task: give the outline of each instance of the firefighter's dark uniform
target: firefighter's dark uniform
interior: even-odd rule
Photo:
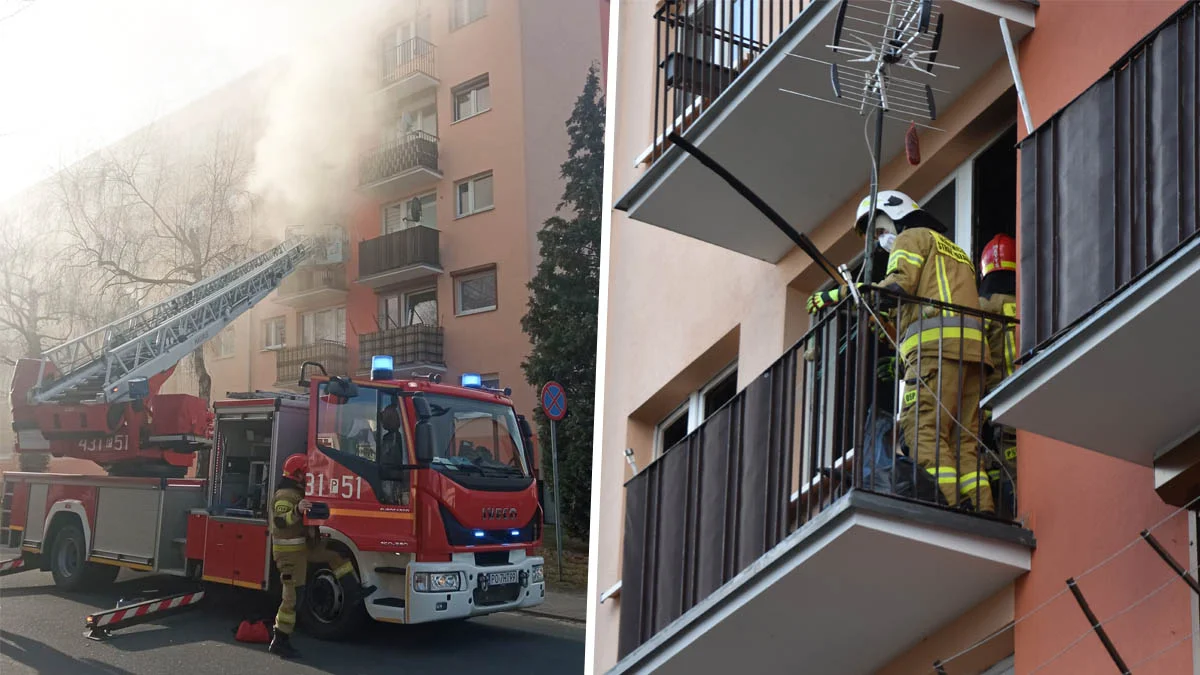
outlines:
[[[1016,325],[1012,323],[1007,324],[991,319],[985,319],[985,335],[994,367],[987,378],[987,390],[992,391],[1015,371],[1016,349]],[[986,312],[1011,318],[1016,317],[1016,296],[1005,293],[995,293],[989,296],[980,298],[981,309]],[[1012,428],[997,426],[998,450],[1004,458],[1012,477],[1016,476],[1016,438]],[[998,467],[989,471],[989,476],[993,482],[1002,478],[1002,472]],[[990,422],[990,410],[984,410],[985,420]]]
[[[349,574],[358,583],[352,563],[325,545],[316,527],[305,526],[298,506],[304,495],[301,485],[285,477],[273,498],[271,528],[273,558],[279,572],[282,589],[282,600],[276,617],[275,630],[290,635],[294,630],[296,622],[296,609],[306,581],[308,563],[327,564],[339,580]]]
[[[935,478],[949,504],[957,505],[960,497],[969,498],[981,511],[994,511],[993,498],[984,464],[979,464],[977,443],[970,434],[978,434],[979,406],[986,371],[991,367],[991,358],[984,346],[984,330],[981,319],[951,311],[909,303],[902,306],[897,328],[898,354],[904,365],[905,391],[901,405],[900,428],[909,447],[914,448],[917,462]],[[912,295],[972,309],[980,309],[973,264],[962,249],[941,234],[922,226],[901,230],[890,253],[886,277],[878,284],[885,288],[891,286]],[[970,433],[963,431],[938,403],[938,399]]]

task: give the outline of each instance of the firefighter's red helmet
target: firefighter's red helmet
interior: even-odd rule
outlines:
[[[1005,234],[998,234],[985,246],[981,254],[981,267],[982,277],[986,277],[993,272],[1000,271],[1016,271],[1016,244],[1013,238]]]
[[[283,464],[282,471],[284,477],[299,481],[303,480],[308,468],[307,456],[304,454],[293,454],[286,459]]]

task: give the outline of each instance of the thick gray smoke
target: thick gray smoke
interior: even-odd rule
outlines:
[[[310,0],[297,2],[288,14],[290,43],[279,82],[273,87],[269,100],[265,131],[255,150],[255,170],[249,189],[261,197],[266,229],[278,236],[294,229],[316,234],[325,225],[344,223],[357,178],[359,156],[378,136],[381,119],[372,94],[378,88],[379,38],[382,26],[410,3],[381,0],[355,0],[351,2],[318,2]]]

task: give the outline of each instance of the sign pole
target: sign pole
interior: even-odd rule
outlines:
[[[540,396],[542,409],[550,423],[552,458],[552,470],[556,533],[556,540],[559,576],[559,582],[563,580],[562,564],[563,566],[562,526],[560,514],[561,510],[560,506],[561,496],[559,489],[556,423],[565,417],[567,404],[564,386],[556,382],[551,381],[544,384]]]
[[[556,540],[559,582],[563,581],[563,551],[562,540],[563,536],[560,512],[560,504],[561,496],[559,490],[556,427],[556,420],[550,420],[552,456],[553,486],[555,501],[555,512]]]

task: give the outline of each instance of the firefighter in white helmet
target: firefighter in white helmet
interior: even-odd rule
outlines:
[[[915,449],[916,461],[932,475],[950,506],[965,498],[980,511],[995,512],[985,464],[979,463],[976,435],[984,371],[992,366],[984,342],[982,320],[950,310],[910,302],[902,304],[897,329],[898,354],[903,364],[905,386],[899,423],[907,446]],[[889,253],[885,278],[876,285],[885,289],[976,310],[980,308],[974,269],[969,256],[945,235],[945,227],[904,193],[889,190],[878,193],[875,218],[877,244]],[[808,301],[810,313],[845,297],[845,287],[816,294]],[[861,201],[856,214],[856,231],[865,236],[870,208],[870,196]]]

